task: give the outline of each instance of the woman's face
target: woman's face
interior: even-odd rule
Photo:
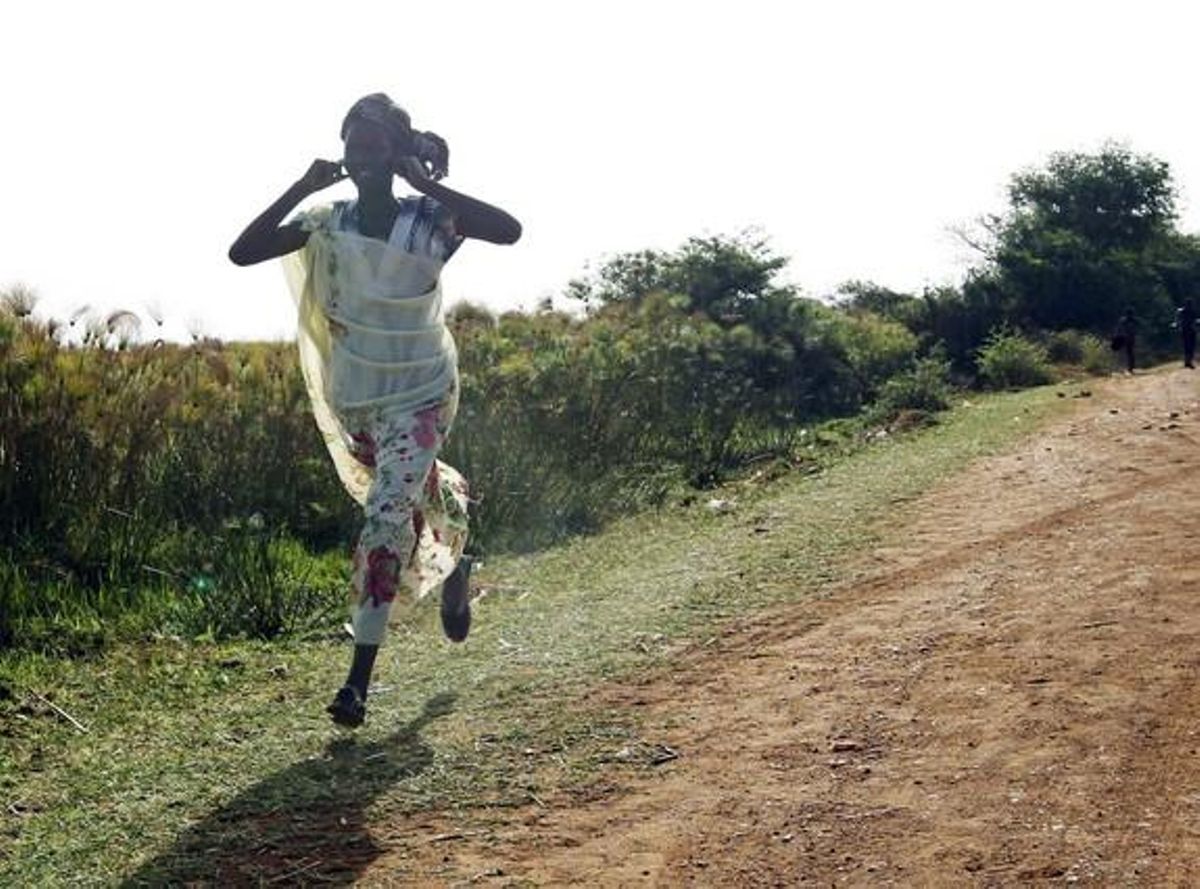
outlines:
[[[350,123],[346,131],[343,163],[351,180],[360,188],[390,184],[394,170],[395,148],[386,128],[372,121],[357,119]]]

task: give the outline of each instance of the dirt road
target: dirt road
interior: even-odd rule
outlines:
[[[673,672],[636,687],[609,688],[599,706],[638,706],[656,738],[680,753],[679,758],[594,800],[512,812],[499,828],[428,852],[450,883],[624,886],[769,886],[822,885],[980,886],[1076,882],[1103,885],[1200,886],[1200,591],[1200,374],[1172,370],[1097,383],[1066,418],[1006,456],[985,460],[903,510],[885,546],[872,554],[858,579],[823,598],[779,609],[685,657]],[[386,884],[397,871],[385,854],[365,879]]]

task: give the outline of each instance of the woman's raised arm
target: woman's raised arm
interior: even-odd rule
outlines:
[[[228,254],[231,261],[240,266],[248,266],[285,255],[301,248],[307,243],[309,233],[295,224],[283,225],[283,220],[306,197],[345,178],[339,163],[318,159],[313,161],[306,173],[290,187],[246,228],[230,247]]]
[[[474,238],[498,244],[514,244],[522,235],[522,226],[514,217],[499,208],[451,189],[430,177],[422,163],[415,158],[408,157],[403,159],[399,173],[418,191],[436,200],[453,214],[458,233],[465,237]]]

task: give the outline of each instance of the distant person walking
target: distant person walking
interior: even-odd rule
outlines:
[[[1127,372],[1133,374],[1135,365],[1135,349],[1139,323],[1133,312],[1132,308],[1127,308],[1119,320],[1112,342],[1113,351],[1123,351],[1125,358]]]
[[[448,638],[465,640],[470,626],[469,561],[462,556],[467,534],[467,485],[455,470],[436,459],[456,415],[459,387],[456,347],[443,318],[440,270],[467,237],[507,245],[521,237],[521,225],[506,212],[440,184],[448,169],[448,146],[437,134],[413,130],[408,113],[381,92],[356,101],[341,124],[344,161],[313,160],[307,171],[245,229],[228,252],[233,263],[246,266],[281,256],[299,309],[299,350],[315,418],[343,484],[364,509],[364,523],[352,561],[354,653],[348,677],[327,709],[335,723],[354,727],[363,721],[370,678],[394,600],[401,592],[417,598],[442,585],[441,619]],[[357,199],[322,204],[283,221],[303,199],[348,177],[357,189]],[[392,191],[394,176],[404,178],[418,195],[397,198]]]
[[[1197,315],[1192,300],[1188,299],[1177,309],[1176,318],[1174,326],[1180,331],[1183,353],[1184,367],[1194,369],[1197,334]]]

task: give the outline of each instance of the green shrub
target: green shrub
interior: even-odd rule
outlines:
[[[1046,348],[1049,360],[1056,364],[1082,365],[1084,353],[1084,342],[1087,335],[1075,330],[1053,331],[1046,339]]]
[[[1098,337],[1088,334],[1083,337],[1081,343],[1081,357],[1079,363],[1090,374],[1101,376],[1109,374],[1113,368],[1113,354],[1109,344]]]
[[[998,389],[1020,388],[1045,384],[1051,382],[1053,378],[1049,357],[1045,347],[1007,328],[995,329],[977,355],[977,365],[979,376],[985,386]]]
[[[864,401],[872,400],[880,386],[911,363],[918,347],[917,336],[900,323],[867,312],[856,312],[847,314],[839,313],[832,331],[834,340],[842,350],[859,384],[859,397]]]
[[[1106,342],[1093,334],[1072,330],[1064,330],[1050,333],[1046,339],[1046,348],[1049,359],[1054,363],[1081,367],[1090,374],[1104,375],[1110,372],[1113,366],[1111,350]]]
[[[905,411],[937,412],[949,407],[952,390],[950,379],[950,361],[935,357],[928,357],[918,361],[912,368],[889,379],[882,386],[873,407],[873,411],[879,419],[887,421]]]

